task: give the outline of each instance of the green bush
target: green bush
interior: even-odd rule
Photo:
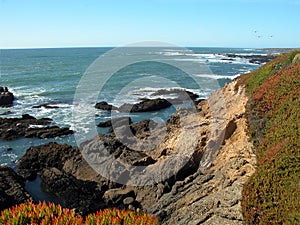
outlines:
[[[85,218],[81,216],[76,214],[74,210],[66,209],[52,203],[48,203],[43,202],[38,204],[33,204],[32,202],[28,202],[5,210],[1,212],[0,219],[0,224],[3,225],[109,225],[113,224],[118,225],[154,225],[158,224],[156,219],[154,216],[148,215],[144,212],[138,212],[125,210],[111,209],[106,209],[93,214],[91,214],[86,217]]]

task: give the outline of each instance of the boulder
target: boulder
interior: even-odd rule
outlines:
[[[110,111],[115,108],[113,105],[106,103],[108,102],[102,101],[98,103],[96,103],[95,108],[107,111]]]
[[[104,194],[104,198],[107,204],[111,206],[114,206],[124,204],[124,200],[127,198],[131,198],[133,199],[132,203],[135,199],[135,195],[136,196],[134,191],[132,188],[128,187],[129,188],[121,189],[119,188],[107,190]],[[130,202],[128,205],[131,204]]]
[[[7,87],[4,87],[0,86],[0,107],[7,107],[12,106],[14,100],[14,96],[13,93],[10,92]]]
[[[29,193],[25,190],[25,179],[15,173],[13,169],[9,167],[5,166],[0,166],[0,211],[13,206],[17,204],[20,204],[26,202],[26,201],[31,199],[31,197]]]

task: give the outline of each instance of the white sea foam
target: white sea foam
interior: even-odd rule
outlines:
[[[206,78],[217,79],[230,79],[232,80],[241,75],[239,74],[232,76],[227,76],[212,74],[194,74],[194,76]]]
[[[47,127],[45,125],[29,125],[29,128],[40,128]]]

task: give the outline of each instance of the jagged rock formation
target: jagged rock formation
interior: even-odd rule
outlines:
[[[0,139],[7,140],[11,140],[16,139],[21,137],[30,138],[50,138],[73,134],[73,131],[68,128],[61,128],[57,126],[50,126],[52,120],[48,118],[37,119],[34,117],[27,114],[23,114],[21,118],[0,118]]]
[[[246,120],[244,116],[247,99],[244,87],[238,86],[235,80],[224,88],[214,92],[208,100],[201,101],[197,106],[198,112],[188,113],[187,109],[179,111],[168,120],[165,127],[148,120],[126,126],[114,127],[110,135],[99,135],[93,139],[82,144],[80,153],[79,148],[51,143],[41,146],[31,147],[21,159],[18,166],[19,173],[28,179],[33,179],[38,173],[47,187],[63,199],[68,207],[77,208],[79,212],[84,214],[100,208],[111,207],[134,207],[143,209],[158,216],[163,224],[242,224],[242,217],[240,204],[241,192],[243,184],[254,171],[255,157],[252,144],[248,140],[246,133]],[[119,180],[109,180],[95,171],[84,159],[81,155],[97,153],[106,151],[110,152],[113,160],[108,172],[119,174]],[[161,175],[164,179],[153,177],[159,181],[155,184],[140,186],[133,186],[133,181],[129,179],[136,171],[130,170],[130,166],[138,166],[143,166],[145,173]],[[114,167],[113,161],[123,162],[124,167]],[[182,156],[189,156],[184,160],[176,160],[176,152]],[[134,151],[135,147],[153,149],[150,151]],[[152,148],[153,143],[158,137],[162,137],[158,145]],[[146,175],[139,173],[139,180],[147,179]],[[123,144],[132,138],[131,145]],[[134,135],[131,137],[127,135],[129,130]],[[134,137],[142,142],[135,141]]]
[[[246,132],[246,120],[244,116],[247,99],[245,95],[245,88],[236,86],[236,82],[234,81],[223,89],[216,92],[210,97],[211,107],[215,107],[217,100],[220,96],[224,96],[224,102],[226,106],[226,112],[222,120],[218,121],[219,125],[225,126],[224,135],[221,146],[217,155],[210,163],[211,167],[205,170],[207,159],[202,158],[199,170],[194,174],[188,177],[184,181],[176,182],[171,191],[160,198],[156,204],[152,206],[150,212],[160,215],[163,224],[242,224],[242,218],[240,202],[243,183],[254,173],[255,157],[252,144],[248,140]]]

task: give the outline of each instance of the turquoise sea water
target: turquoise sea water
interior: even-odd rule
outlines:
[[[74,129],[74,122],[72,117],[73,101],[77,86],[82,76],[92,63],[100,56],[112,50],[112,48],[64,48],[60,49],[45,49],[1,50],[0,86],[6,86],[17,96],[12,108],[0,108],[0,114],[9,113],[8,115],[2,115],[2,117],[17,117],[27,113],[38,118],[48,117],[53,119],[54,123],[62,127],[70,127]],[[249,63],[248,59],[236,58],[230,59],[222,54],[229,53],[245,55],[258,54],[267,54],[267,51],[255,49],[202,48],[189,48],[188,50],[167,48],[145,48],[138,52],[137,58],[142,61],[133,63],[117,71],[104,85],[99,96],[98,101],[104,100],[117,105],[129,102],[136,102],[141,98],[148,97],[157,90],[164,88],[173,88],[172,82],[160,82],[152,84],[143,81],[151,80],[153,76],[160,77],[173,81],[181,87],[199,94],[201,98],[206,98],[214,90],[239,75],[257,69],[260,65]],[[25,152],[31,146],[53,141],[53,139],[44,140],[34,139],[20,139],[13,141],[0,141],[0,165],[9,165],[14,167],[17,161]],[[141,60],[148,54],[159,57],[164,56],[167,60],[191,63],[187,66],[202,64],[211,71],[204,74],[196,73],[188,75],[178,68],[159,62],[149,62]],[[174,107],[157,112],[137,114],[131,114],[133,121],[137,121],[148,118],[159,118],[164,121],[175,111]],[[98,110],[95,116],[96,123],[109,119],[110,113]],[[57,138],[54,141],[76,145],[73,136]],[[60,107],[56,109],[35,108],[31,107],[46,103]],[[108,68],[114,64],[113,60],[104,65]],[[130,84],[136,88],[123,89]],[[98,133],[108,131],[104,129],[98,129]],[[87,100],[89,104],[95,104],[95,102]],[[122,57],[127,57],[125,52]],[[12,148],[11,152],[6,150]]]

